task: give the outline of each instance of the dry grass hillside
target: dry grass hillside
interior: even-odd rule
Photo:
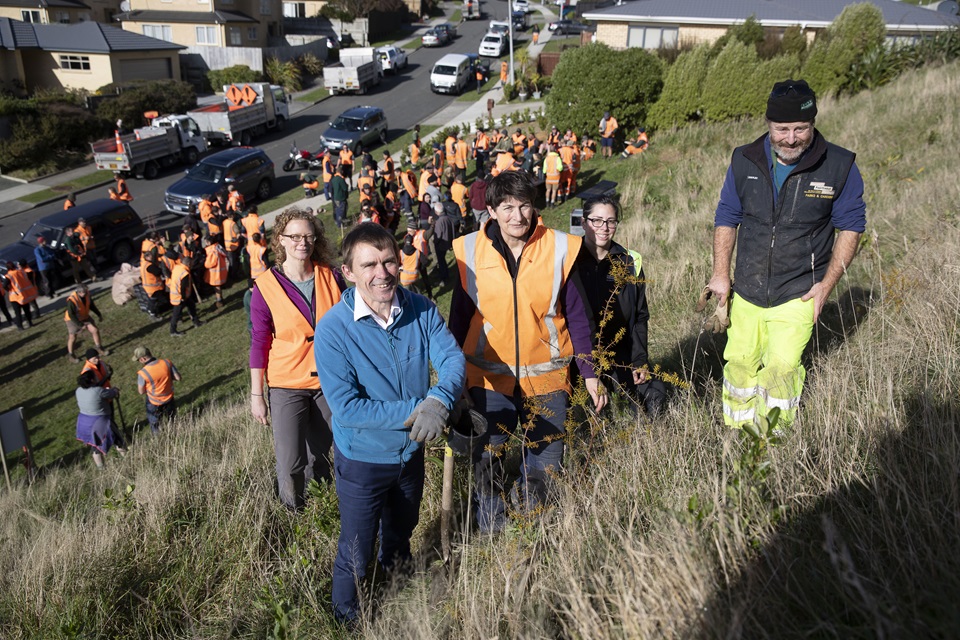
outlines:
[[[559,507],[493,538],[459,530],[450,572],[437,561],[440,472],[428,468],[428,490],[416,541],[421,570],[401,583],[381,585],[376,608],[358,635],[369,638],[873,638],[954,638],[960,621],[960,436],[957,431],[960,375],[960,204],[956,143],[960,138],[960,66],[955,64],[908,74],[884,89],[821,105],[818,128],[832,141],[855,150],[866,181],[869,223],[858,258],[832,299],[806,358],[809,372],[800,421],[774,446],[725,429],[720,419],[719,382],[723,341],[700,333],[692,302],[709,274],[713,208],[732,147],[760,135],[761,121],[689,128],[659,135],[622,189],[628,217],[619,238],[643,254],[652,306],[651,349],[653,360],[688,383],[673,399],[669,413],[654,422],[618,419],[586,425],[570,451]],[[328,615],[329,579],[337,529],[335,497],[329,487],[319,487],[304,514],[288,516],[272,500],[272,442],[240,404],[211,407],[142,446],[100,475],[78,466],[53,472],[33,487],[0,495],[0,636],[7,638],[106,638],[345,637]],[[467,476],[457,478],[463,508]]]

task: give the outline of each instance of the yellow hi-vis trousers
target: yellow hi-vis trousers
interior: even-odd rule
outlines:
[[[728,341],[724,353],[725,360],[722,399],[725,424],[730,427],[739,428],[748,423],[758,424],[775,407],[780,409],[780,424],[786,426],[794,422],[805,377],[805,369],[800,363],[800,358],[812,334],[814,301],[803,302],[798,298],[772,308],[763,308],[752,304],[734,294],[731,301],[730,326],[727,332]]]

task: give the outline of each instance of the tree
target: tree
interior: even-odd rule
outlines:
[[[879,8],[869,3],[860,3],[847,6],[831,25],[817,37],[803,67],[803,76],[818,95],[837,93],[843,89],[850,71],[854,64],[861,60],[867,52],[883,45],[886,29],[882,13]]]
[[[711,52],[710,45],[704,44],[690,51],[683,52],[667,70],[662,91],[658,100],[651,108],[648,115],[648,125],[656,130],[682,125],[689,121],[698,119],[702,112],[702,90],[707,75]]]
[[[604,112],[609,111],[616,117],[622,130],[645,124],[648,108],[658,99],[662,85],[663,63],[655,56],[641,49],[633,48],[617,52],[603,44],[594,43],[564,52],[552,76],[552,88],[546,97],[547,118],[561,129],[569,128],[577,132],[595,132]]]

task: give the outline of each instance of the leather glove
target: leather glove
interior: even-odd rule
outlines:
[[[420,402],[404,422],[404,426],[411,428],[410,439],[420,443],[432,441],[441,435],[447,423],[449,411],[437,398],[428,397]]]
[[[708,330],[715,334],[724,333],[730,324],[728,309],[729,296],[722,304],[719,304],[714,312],[703,321],[703,330]],[[712,295],[711,290],[705,286],[701,293],[696,309],[698,312],[702,312],[706,307],[709,299]]]

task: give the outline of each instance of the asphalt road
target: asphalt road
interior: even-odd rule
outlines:
[[[291,144],[295,142],[301,147],[315,152],[319,147],[319,137],[329,122],[346,109],[360,104],[382,107],[387,115],[389,126],[389,139],[395,139],[452,102],[457,97],[434,94],[429,87],[429,75],[434,63],[446,53],[475,53],[484,34],[490,17],[485,19],[465,22],[458,27],[458,39],[441,47],[420,49],[409,54],[409,65],[397,76],[387,74],[380,85],[365,96],[343,96],[331,97],[296,114],[289,122],[283,132],[272,132],[255,140],[254,144],[265,151],[276,165],[275,194],[289,190],[298,184],[297,173],[284,173],[281,168],[283,161],[288,157]],[[153,180],[128,179],[128,186],[135,199],[133,206],[148,225],[164,231],[182,226],[182,217],[165,212],[163,198],[166,188],[183,175],[183,167],[173,167],[162,171],[159,177]],[[0,230],[0,247],[19,240],[19,234],[40,218],[62,209],[62,202],[57,202],[30,210],[4,220]],[[496,0],[484,3],[485,10],[491,17],[506,13],[506,1]],[[101,197],[101,190],[94,189],[78,196],[80,203]],[[107,196],[107,187],[102,187],[102,198]]]

